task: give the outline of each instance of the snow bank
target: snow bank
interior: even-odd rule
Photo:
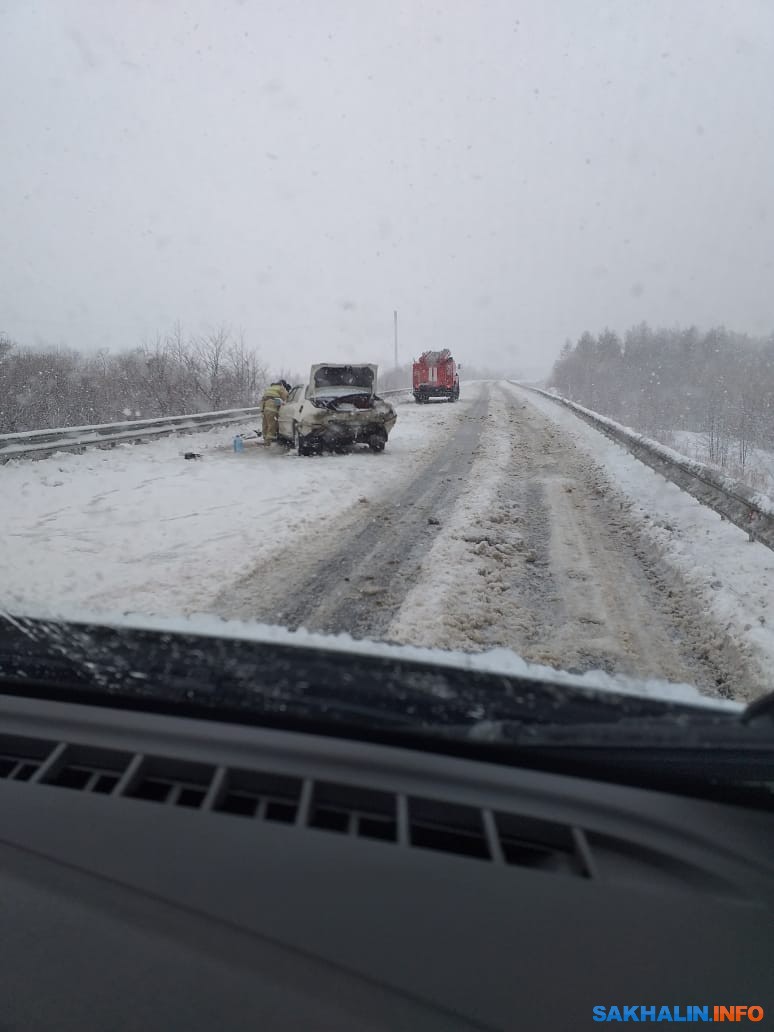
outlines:
[[[772,687],[772,671],[774,667],[774,552],[759,543],[751,543],[745,533],[634,457],[621,445],[611,440],[575,415],[573,411],[544,396],[512,385],[511,390],[550,419],[602,468],[610,484],[625,500],[629,516],[635,520],[641,533],[659,555],[690,587],[713,621],[736,640],[758,673],[760,683]]]
[[[662,458],[665,462],[676,466],[695,476],[717,485],[721,490],[741,498],[768,516],[774,517],[774,500],[754,490],[747,485],[726,475],[715,466],[707,464],[671,448],[625,425],[563,397],[555,392],[543,391],[537,388],[531,388],[532,391],[546,397],[551,397],[558,403],[590,419],[609,430],[615,436],[639,445],[654,455]]]
[[[732,458],[728,464],[732,469],[731,477],[734,481],[744,483],[751,491],[759,493],[751,495],[755,499],[774,499],[774,452],[760,448],[750,448],[744,467]],[[673,430],[669,436],[676,444],[678,452],[699,461],[722,474],[723,470],[721,466],[710,461],[706,457],[708,450],[707,434],[681,430]],[[732,457],[738,446],[738,442],[732,441]]]

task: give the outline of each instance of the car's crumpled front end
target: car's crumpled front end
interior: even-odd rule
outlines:
[[[374,451],[382,451],[398,416],[393,406],[374,392],[377,366],[369,365],[349,366],[318,365],[312,367],[307,399],[311,403],[305,407],[299,430],[309,445],[315,444],[318,449],[340,450],[358,444],[366,444]]]

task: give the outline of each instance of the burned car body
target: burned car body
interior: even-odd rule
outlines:
[[[345,451],[357,444],[365,444],[374,452],[383,451],[397,417],[394,407],[375,393],[377,366],[373,364],[337,364],[325,363],[312,366],[308,386],[301,385],[293,388],[279,414],[279,437],[286,445],[294,447],[301,455],[331,451]]]

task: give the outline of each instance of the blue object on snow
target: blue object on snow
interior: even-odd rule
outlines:
[[[242,452],[244,448],[244,443],[241,435],[237,435],[234,437],[233,444],[234,452]]]

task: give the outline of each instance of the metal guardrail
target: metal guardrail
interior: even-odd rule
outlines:
[[[0,433],[0,464],[14,458],[41,458],[59,451],[83,451],[87,448],[108,448],[123,442],[138,441],[171,433],[180,433],[186,430],[209,429],[260,417],[261,411],[258,406],[246,409],[228,409],[218,412],[198,412],[183,416],[159,416],[152,419],[128,419],[118,423],[97,423],[91,426],[64,426],[43,430],[26,430],[21,433]],[[381,398],[410,392],[412,387],[398,387],[393,390],[378,391]]]
[[[122,442],[136,442],[152,437],[243,422],[251,418],[261,418],[261,407],[252,407],[170,417],[157,417],[145,420],[130,420],[113,423],[39,430],[0,435],[0,464],[13,459],[25,459],[44,458],[58,451],[82,451],[89,447],[109,447]],[[406,387],[378,392],[380,396],[395,396],[410,392],[412,388]]]
[[[746,485],[730,478],[709,466],[680,455],[663,445],[561,396],[527,384],[516,384],[524,389],[537,393],[571,410],[580,418],[626,448],[631,454],[723,517],[754,537],[763,544],[774,550],[774,503]]]
[[[0,435],[0,463],[15,459],[43,458],[58,451],[82,451],[89,447],[109,447],[122,442],[137,442],[144,439],[192,430],[208,429],[218,426],[244,422],[252,418],[260,418],[261,412],[260,406],[245,408],[121,422],[88,426],[69,427]]]

